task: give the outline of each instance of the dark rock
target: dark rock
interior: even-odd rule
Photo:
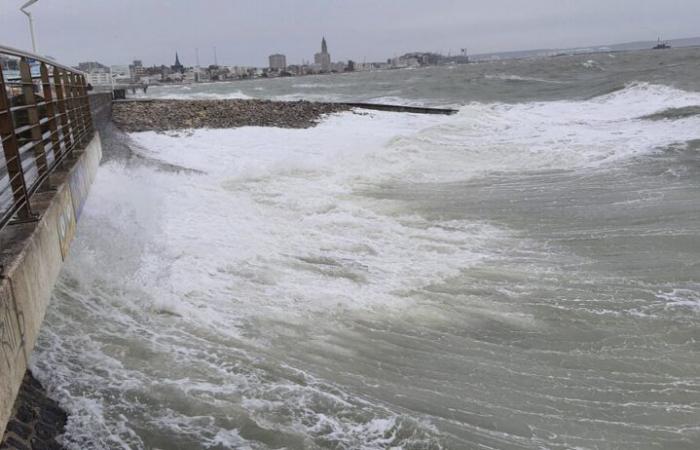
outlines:
[[[36,415],[33,409],[29,408],[26,404],[19,405],[19,406],[15,415],[16,419],[21,422],[26,423],[30,422],[36,419]]]
[[[326,115],[348,110],[348,106],[330,103],[290,102],[274,102],[266,100],[150,100],[117,102],[113,106],[113,119],[119,128],[127,132],[146,131],[150,130],[161,131],[188,128],[232,128],[244,126],[266,126],[290,128],[308,128],[314,126]]]
[[[0,449],[24,450],[30,450],[32,449],[19,440],[12,437],[8,437],[3,443],[0,447]]]
[[[51,450],[63,450],[63,447],[54,440],[50,440],[48,441],[42,440],[35,438],[31,442],[32,449]]]
[[[31,428],[27,425],[22,423],[15,419],[12,419],[7,425],[6,429],[6,433],[10,432],[16,434],[20,438],[24,440],[28,439],[31,433]]]
[[[67,417],[56,402],[48,397],[41,383],[33,377],[31,373],[27,370],[13,408],[13,415],[6,428],[5,436],[0,444],[0,450],[8,449],[23,450],[62,450],[62,446],[54,439],[64,432]]]
[[[51,425],[40,422],[35,425],[35,432],[37,437],[42,440],[48,440],[52,438],[55,434],[55,430]]]

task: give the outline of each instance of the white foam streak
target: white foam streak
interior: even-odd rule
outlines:
[[[310,375],[276,366],[283,375],[269,375],[244,349],[265,350],[264,336],[279,330],[257,330],[253,337],[248,326],[258,320],[291,328],[305,320],[348,310],[375,315],[426,311],[405,293],[444,281],[490,257],[513,238],[509,230],[490,224],[426,218],[407,210],[400,201],[376,199],[370,194],[386,184],[466,180],[490,174],[548,170],[607,170],[636,157],[647,155],[675,142],[700,138],[700,117],[651,122],[638,117],[665,109],[700,104],[700,95],[657,86],[639,84],[593,100],[517,104],[469,104],[453,117],[357,111],[332,116],[315,128],[304,130],[249,127],[234,129],[131,134],[136,152],[151,164],[111,161],[101,167],[82,217],[79,232],[63,274],[57,300],[68,302],[56,310],[40,344],[41,363],[35,368],[57,388],[59,399],[73,414],[67,431],[71,440],[87,447],[145,447],[122,413],[143,413],[149,400],[149,426],[175,434],[202,436],[204,444],[229,448],[250,445],[231,424],[234,413],[244,414],[257,425],[352,447],[382,448],[391,445],[406,445],[406,438],[431,444],[434,431],[424,420],[366,402]],[[517,328],[536,328],[535,318],[506,311],[482,311],[481,316],[495,318]],[[674,290],[665,294],[670,307],[696,307],[697,295]],[[194,403],[218,410],[217,417],[189,411]],[[80,305],[81,317],[71,315],[70,302]],[[189,407],[174,412],[178,398]]]

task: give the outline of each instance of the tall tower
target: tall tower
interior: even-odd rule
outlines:
[[[320,67],[320,72],[325,73],[330,72],[331,68],[331,56],[328,52],[327,43],[324,36],[322,42],[321,48],[321,52],[315,54],[314,57],[315,64]]]
[[[177,52],[176,53],[176,57],[175,62],[173,66],[171,66],[172,71],[175,72],[184,73],[184,67],[179,60],[179,56]]]

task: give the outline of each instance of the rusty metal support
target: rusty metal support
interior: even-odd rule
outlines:
[[[94,131],[94,126],[91,113],[90,102],[89,96],[87,90],[87,84],[84,75],[79,75],[79,81],[82,97],[83,95],[83,101],[84,115],[87,124],[88,134],[91,137]]]
[[[59,120],[61,128],[61,133],[63,140],[63,153],[68,152],[72,146],[72,142],[69,125],[69,118],[67,113],[66,100],[66,96],[63,81],[62,73],[58,67],[54,67],[53,76],[57,102],[57,107],[59,114]]]
[[[20,59],[20,75],[22,83],[22,89],[25,107],[27,105],[27,126],[32,127],[28,130],[31,138],[38,173],[39,177],[44,177],[48,170],[48,164],[46,156],[38,110],[31,70],[26,58]]]
[[[40,72],[43,90],[45,104],[48,121],[48,124],[52,146],[51,150],[54,158],[54,162],[59,161],[61,157],[61,152],[56,116],[56,106],[53,99],[52,86],[50,82],[48,69],[45,63],[42,62],[40,66]]]
[[[80,131],[83,141],[86,139],[88,133],[87,130],[87,123],[84,110],[83,103],[83,97],[79,79],[79,76],[75,74],[72,74],[71,77],[76,97],[76,105],[75,105],[81,131]]]
[[[63,73],[63,83],[65,90],[66,97],[67,115],[69,122],[69,129],[74,145],[70,148],[70,152],[72,155],[74,147],[81,143],[81,139],[79,132],[77,118],[75,112],[74,90],[71,81],[71,74],[65,70]]]
[[[0,65],[0,138],[2,138],[2,146],[4,153],[6,168],[13,196],[14,203],[14,207],[10,212],[16,212],[19,218],[25,220],[32,217],[31,207],[29,202],[25,179],[18,149],[18,141],[14,131],[14,124],[12,119],[2,67]]]
[[[18,50],[0,46],[0,56],[19,63],[19,72],[3,72],[0,66],[0,134],[4,164],[0,155],[0,230],[13,223],[20,223],[36,220],[37,216],[32,214],[30,201],[33,194],[48,187],[51,173],[76,149],[82,149],[94,135],[94,126],[91,115],[90,99],[87,93],[85,76],[82,72],[43,57]]]
[[[75,98],[75,102],[76,114],[80,131],[81,141],[81,147],[85,145],[88,142],[87,137],[87,124],[84,113],[83,108],[82,101],[83,103],[79,81],[79,76],[76,74],[71,74],[71,79],[73,86],[73,91]]]

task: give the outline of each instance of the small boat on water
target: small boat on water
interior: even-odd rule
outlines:
[[[655,50],[665,49],[669,49],[672,47],[666,42],[661,40],[660,36],[658,39],[657,45],[652,48]]]

